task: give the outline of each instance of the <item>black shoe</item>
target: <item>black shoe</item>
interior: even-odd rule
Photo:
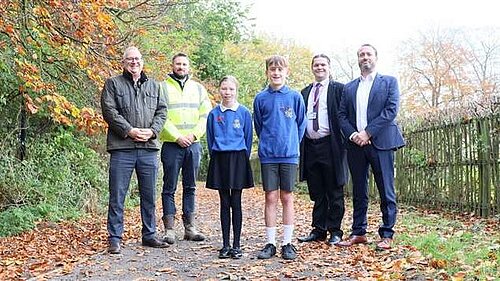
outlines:
[[[325,231],[322,231],[315,229],[311,231],[311,233],[306,237],[298,238],[298,241],[301,242],[322,241],[324,241],[325,240],[327,236]]]
[[[225,246],[219,250],[219,255],[217,256],[221,259],[223,259],[231,257],[231,248],[229,246]]]
[[[120,254],[121,252],[120,242],[118,241],[110,241],[109,244],[108,249],[108,253],[113,254]]]
[[[331,236],[329,240],[328,239],[327,244],[334,246],[332,245],[337,245],[341,240],[342,242],[342,238],[341,237],[337,235],[331,234]]]
[[[231,258],[236,259],[240,259],[242,256],[242,250],[239,248],[233,248],[231,251]]]
[[[165,242],[161,241],[156,238],[147,239],[143,238],[142,241],[142,245],[147,247],[158,248],[166,248],[170,246]]]
[[[276,255],[276,246],[270,243],[269,243],[265,245],[265,246],[258,255],[257,258],[260,259],[268,259]]]
[[[286,245],[282,246],[281,252],[282,256],[283,259],[288,260],[294,260],[296,257],[297,256],[295,247],[291,244],[289,243]]]

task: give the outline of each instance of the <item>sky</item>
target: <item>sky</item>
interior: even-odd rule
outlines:
[[[280,39],[292,39],[299,44],[308,47],[315,53],[324,53],[330,55],[336,50],[352,49],[354,57],[358,47],[362,44],[369,43],[377,47],[379,60],[378,71],[385,71],[388,75],[395,71],[394,65],[398,46],[407,38],[417,38],[418,34],[435,27],[444,28],[450,27],[457,28],[495,27],[500,28],[500,21],[499,10],[491,7],[497,2],[493,0],[422,0],[416,1],[398,0],[380,0],[376,1],[358,0],[351,1],[346,0],[239,0],[242,4],[251,6],[250,17],[254,17],[255,31],[264,32]]]

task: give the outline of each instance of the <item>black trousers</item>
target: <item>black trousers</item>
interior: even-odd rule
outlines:
[[[336,185],[336,175],[332,159],[339,156],[333,154],[330,143],[330,137],[325,137],[318,140],[305,139],[305,167],[307,174],[307,181],[310,198],[314,203],[312,218],[312,225],[315,230],[323,233],[327,231],[333,234],[342,237],[343,233],[341,229],[341,223],[345,212],[344,205],[344,199],[343,186]]]

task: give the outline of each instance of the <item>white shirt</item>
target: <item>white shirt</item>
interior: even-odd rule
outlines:
[[[221,102],[220,107],[221,111],[224,112],[227,110],[229,110],[236,111],[238,108],[239,107],[239,103],[237,102],[235,102],[232,107],[225,107]]]
[[[373,72],[365,77],[360,76],[360,80],[356,95],[356,123],[358,132],[362,131],[366,128],[367,124],[367,109],[370,91],[372,87],[374,79],[376,75],[376,72]]]
[[[330,130],[329,125],[327,105],[327,96],[329,81],[329,79],[325,79],[325,80],[318,82],[313,83],[313,85],[309,94],[307,105],[307,119],[306,136],[311,139],[318,139],[330,135]],[[313,130],[313,119],[311,114],[314,110],[313,108],[315,104],[314,95],[315,90],[318,83],[322,85],[319,90],[319,96],[317,102],[319,102],[318,114],[319,115],[315,117],[320,119],[318,119],[319,128],[317,132]]]

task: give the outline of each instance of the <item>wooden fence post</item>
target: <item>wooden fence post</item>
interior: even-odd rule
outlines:
[[[480,215],[484,217],[489,216],[489,203],[491,198],[490,189],[490,172],[489,165],[492,164],[490,160],[489,153],[490,144],[491,144],[489,135],[490,131],[489,120],[488,118],[478,118],[479,144],[479,151],[478,155],[479,171],[480,179],[479,177],[480,187]]]

